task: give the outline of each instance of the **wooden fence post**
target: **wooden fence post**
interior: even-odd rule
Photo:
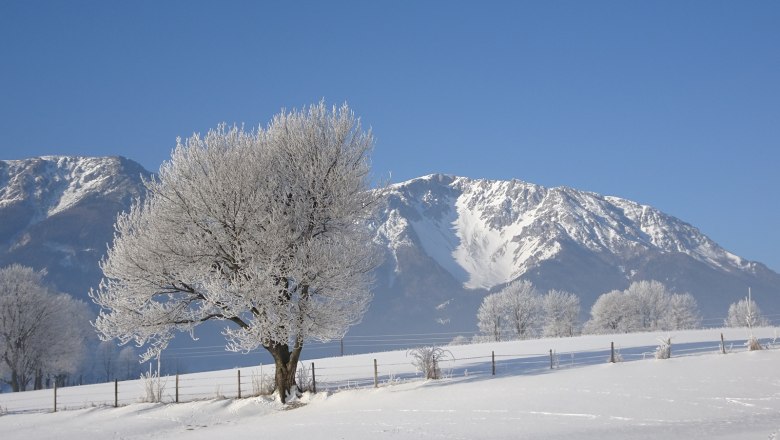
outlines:
[[[53,391],[54,391],[54,411],[56,414],[57,410],[57,384],[55,379]]]
[[[495,355],[494,351],[492,351],[491,354],[492,371],[492,375],[495,376],[496,374]]]
[[[378,371],[377,360],[375,359],[373,360],[374,364],[374,387],[377,388],[378,388]]]
[[[313,362],[311,363],[312,381],[312,392],[314,393],[318,392],[316,390],[316,379],[315,366]]]
[[[615,355],[614,346],[614,342],[611,342],[611,352],[610,361],[611,363],[615,363]]]
[[[726,354],[725,347],[725,345],[723,333],[720,334],[721,342],[721,350],[722,354]]]
[[[175,378],[175,403],[179,403],[179,374],[177,371]]]
[[[241,399],[241,377],[240,370],[241,369],[237,370],[237,374],[238,390],[238,399]]]
[[[115,379],[115,385],[114,389],[115,393],[115,399],[114,406],[115,408],[118,407],[118,379]]]
[[[553,351],[551,348],[549,352],[550,354],[550,369],[552,369],[554,368],[553,355]]]

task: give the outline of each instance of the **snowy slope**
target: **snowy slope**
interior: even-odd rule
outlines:
[[[716,439],[776,439],[780,432],[780,383],[776,378],[780,349],[746,352],[740,344],[725,356],[717,352],[717,331],[683,331],[673,334],[674,351],[684,343],[706,349],[690,356],[683,352],[669,360],[650,359],[608,364],[601,348],[613,338],[625,353],[650,349],[663,334],[597,336],[450,347],[453,356],[463,360],[490,352],[515,354],[502,357],[503,363],[495,377],[488,371],[458,369],[449,377],[435,382],[413,378],[397,380],[387,374],[413,371],[405,351],[313,360],[324,374],[356,381],[371,374],[371,358],[377,358],[382,369],[379,388],[344,389],[307,395],[289,410],[270,398],[220,399],[207,398],[178,404],[123,403],[117,410],[107,405],[89,405],[90,391],[81,387],[60,389],[60,399],[72,395],[79,408],[57,412],[16,412],[14,402],[40,401],[41,407],[51,406],[52,390],[0,396],[0,405],[10,413],[0,416],[0,429],[4,439],[91,438],[156,438],[193,439],[222,437],[241,438],[256,432],[271,438],[331,438],[354,439],[374,438],[553,439],[628,439],[687,438]],[[236,378],[236,370],[182,376],[190,391],[194,387],[212,395],[217,391],[229,395],[233,389],[213,385],[221,378]],[[524,358],[522,353],[544,352],[550,346],[562,353],[560,365],[552,371],[545,365],[512,371]],[[569,365],[566,361],[568,351],[593,362]],[[726,329],[726,339],[745,337],[745,329]],[[760,336],[773,336],[775,329],[756,329]],[[105,391],[113,391],[113,384],[105,384]],[[120,390],[132,384],[121,382]],[[197,379],[207,380],[196,387]]]

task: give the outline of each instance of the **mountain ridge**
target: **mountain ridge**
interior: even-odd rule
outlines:
[[[705,316],[724,316],[729,303],[740,299],[751,285],[759,287],[770,301],[769,308],[776,309],[780,277],[761,263],[746,260],[724,249],[692,225],[652,207],[622,198],[562,187],[548,188],[516,179],[506,180],[475,179],[443,174],[432,174],[391,185],[382,190],[384,201],[376,219],[375,241],[385,249],[384,280],[406,278],[405,286],[430,283],[432,276],[452,290],[453,282],[462,286],[457,295],[464,298],[471,292],[491,292],[518,278],[530,279],[544,289],[555,288],[573,291],[581,296],[585,313],[599,294],[615,289],[623,289],[631,282],[643,279],[658,279],[676,290],[692,291],[698,298]],[[415,270],[404,258],[417,261],[423,268]],[[392,292],[392,286],[385,284],[379,290]],[[440,323],[448,318],[436,317]]]

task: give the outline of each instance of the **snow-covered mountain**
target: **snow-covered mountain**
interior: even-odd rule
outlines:
[[[725,250],[693,226],[649,206],[627,200],[564,187],[548,188],[518,180],[506,181],[479,180],[436,174],[389,186],[377,215],[375,240],[387,251],[385,263],[378,273],[379,289],[375,303],[382,309],[396,311],[391,314],[377,310],[377,318],[392,323],[407,301],[411,308],[418,311],[421,331],[434,321],[453,329],[470,328],[463,323],[473,323],[477,299],[517,278],[529,279],[542,289],[558,288],[580,294],[585,313],[598,295],[613,289],[622,289],[635,280],[656,279],[676,290],[690,292],[696,296],[706,318],[724,317],[729,304],[744,296],[749,285],[765,310],[776,310],[780,299],[780,277],[762,264],[746,260]]]
[[[765,312],[780,313],[780,276],[759,263],[748,261],[722,248],[690,225],[650,207],[623,199],[565,188],[548,188],[520,181],[491,181],[441,175],[431,175],[386,187],[372,224],[376,241],[384,250],[386,259],[377,272],[374,299],[365,318],[350,334],[474,331],[476,310],[484,294],[520,277],[533,281],[542,290],[557,288],[580,294],[585,314],[599,293],[625,287],[633,280],[656,279],[679,291],[692,292],[707,318],[724,317],[729,304],[745,295],[748,285]],[[60,289],[82,299],[102,278],[98,264],[112,238],[115,216],[143,193],[142,178],[151,174],[133,161],[119,157],[92,158],[47,156],[33,159],[0,161],[0,267],[15,262],[48,270],[48,279]]]
[[[88,290],[99,282],[101,274],[98,264],[113,236],[113,226],[117,213],[128,208],[133,199],[141,195],[143,190],[141,176],[150,176],[149,172],[133,161],[120,157],[79,157],[46,156],[38,158],[0,161],[0,267],[14,262],[49,271],[47,279],[60,289],[82,299],[86,299]]]

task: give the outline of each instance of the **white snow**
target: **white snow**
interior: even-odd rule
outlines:
[[[402,438],[493,439],[650,439],[675,438],[724,439],[773,439],[780,435],[780,349],[746,352],[741,343],[747,335],[743,329],[722,330],[733,345],[728,355],[717,354],[720,330],[673,332],[672,360],[641,359],[641,354],[652,351],[663,333],[594,336],[447,347],[458,360],[443,367],[451,376],[434,382],[416,379],[405,351],[314,360],[322,386],[352,380],[350,387],[305,395],[290,409],[269,398],[209,399],[177,404],[124,403],[116,409],[107,401],[91,407],[87,400],[99,389],[113,391],[113,384],[60,389],[61,396],[81,396],[83,408],[56,412],[20,412],[14,409],[17,404],[51,406],[52,390],[0,395],[0,405],[8,414],[0,416],[2,439],[161,438],[203,439],[253,437],[303,439],[315,438],[366,439]],[[235,391],[226,384],[237,376],[234,370],[181,376],[190,393],[205,392],[213,394],[221,382],[221,392],[228,396]],[[610,342],[614,340],[627,362],[606,364]],[[560,369],[549,370],[549,348],[559,353]],[[373,359],[377,359],[380,371],[380,388],[373,388]],[[490,352],[495,351],[499,370],[494,378],[490,373]],[[772,339],[776,329],[756,329],[759,336]],[[120,387],[131,388],[133,382],[120,382]],[[361,384],[369,387],[347,390]]]

